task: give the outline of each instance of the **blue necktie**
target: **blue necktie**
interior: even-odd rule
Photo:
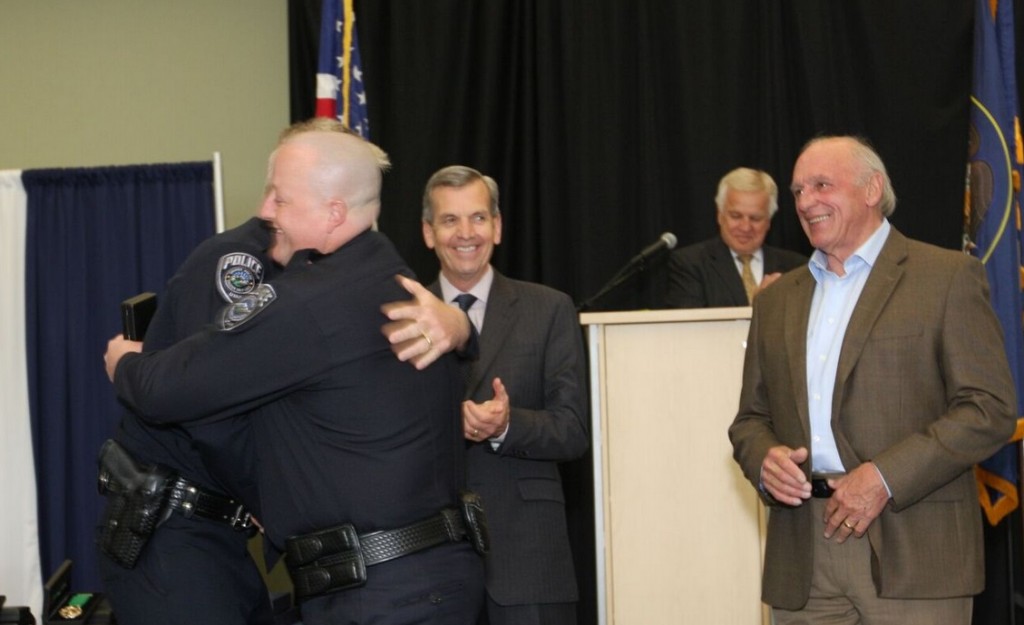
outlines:
[[[477,299],[474,295],[467,293],[459,293],[453,300],[468,317],[468,310],[474,304]],[[460,360],[460,366],[464,383],[468,385],[472,376],[472,362],[467,360]],[[470,318],[471,329],[475,330],[476,327]],[[471,445],[471,441],[466,441],[467,448]]]
[[[475,302],[477,299],[474,295],[467,293],[462,293],[455,297],[453,301],[457,303],[460,308],[463,312],[467,312]]]

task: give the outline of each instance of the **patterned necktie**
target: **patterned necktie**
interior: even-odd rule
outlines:
[[[751,263],[752,255],[748,254],[740,254],[739,258],[742,264],[742,270],[741,277],[747,297],[748,303],[752,303],[753,297],[756,290],[757,286],[751,267]]]
[[[453,301],[457,303],[460,308],[463,312],[467,312],[478,299],[474,295],[467,293],[462,293],[455,297]]]

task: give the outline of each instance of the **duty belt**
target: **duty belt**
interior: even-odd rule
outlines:
[[[167,504],[170,509],[180,512],[187,518],[194,516],[225,523],[236,530],[247,530],[253,527],[252,516],[241,503],[229,497],[211,492],[203,489],[183,478],[179,477],[169,488],[167,498]]]
[[[177,476],[169,469],[160,465],[140,465],[116,440],[110,439],[102,445],[99,456],[98,490],[107,500],[97,538],[100,550],[121,566],[130,569],[134,567],[150,537],[159,525],[176,511],[188,518],[196,516],[227,524],[237,530],[246,530],[253,526],[251,517],[239,503],[225,496],[207,491]]]
[[[296,597],[301,599],[362,585],[366,580],[366,567],[375,565],[445,543],[462,541],[467,535],[461,511],[452,508],[443,510],[433,517],[399,529],[373,532],[360,535],[350,523],[312,533],[286,539],[286,563],[294,586]]]

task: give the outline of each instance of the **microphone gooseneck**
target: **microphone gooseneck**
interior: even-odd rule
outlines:
[[[634,275],[646,269],[647,261],[664,251],[674,249],[678,241],[677,237],[672,232],[664,232],[656,241],[646,247],[634,257],[621,269],[594,295],[577,305],[577,311],[587,310],[595,302],[612,290],[625,282]]]

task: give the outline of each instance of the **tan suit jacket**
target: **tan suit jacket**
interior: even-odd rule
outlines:
[[[893,228],[865,285],[843,339],[833,398],[832,425],[842,462],[848,471],[869,460],[875,463],[892,491],[892,499],[861,540],[870,540],[874,581],[881,597],[932,598],[974,595],[984,588],[983,549],[977,493],[971,468],[1005,445],[1014,430],[1016,403],[998,322],[991,310],[983,265],[968,256],[908,239]],[[756,299],[748,340],[739,412],[729,432],[737,462],[755,487],[759,486],[761,463],[771,446],[810,447],[806,370],[806,333],[815,281],[807,267],[788,273]],[[763,601],[778,608],[799,609],[807,602],[812,572],[812,539],[825,528],[807,503],[797,507],[774,505],[770,513],[763,582]]]

